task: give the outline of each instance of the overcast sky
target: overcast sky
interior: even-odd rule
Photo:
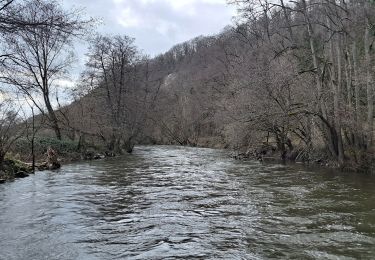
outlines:
[[[235,13],[234,7],[226,5],[226,0],[63,0],[65,7],[84,7],[88,15],[101,18],[105,24],[98,28],[99,32],[105,33],[124,34],[136,38],[136,45],[146,53],[152,56],[165,52],[175,44],[180,43],[200,35],[209,35],[218,33],[227,25],[231,24],[232,17]]]

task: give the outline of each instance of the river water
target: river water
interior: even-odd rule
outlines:
[[[0,259],[8,260],[17,259],[246,259],[375,259],[375,177],[310,170],[295,166],[263,165],[257,162],[243,162],[230,159],[225,151],[206,149],[160,146],[149,147],[137,147],[134,154],[123,157],[68,165],[58,172],[43,172],[31,177],[0,185]]]

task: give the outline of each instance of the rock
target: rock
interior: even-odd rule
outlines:
[[[56,170],[61,168],[61,164],[59,162],[55,162],[48,165],[48,170]]]
[[[87,160],[92,160],[94,157],[94,152],[92,151],[86,151],[84,154],[84,159]]]
[[[253,154],[256,159],[260,161],[263,161],[265,157],[273,157],[274,153],[278,150],[276,148],[268,144],[263,144],[263,145],[259,147],[254,150]]]
[[[233,154],[232,157],[236,160],[241,160],[248,159],[249,157],[249,155],[245,153],[236,153],[238,154]]]
[[[7,181],[4,179],[0,179],[0,184],[5,183]]]
[[[43,171],[48,169],[48,166],[46,162],[39,164],[36,165],[36,167],[39,171]]]
[[[24,178],[29,176],[29,174],[27,174],[27,173],[23,171],[20,171],[15,174],[15,178]]]
[[[319,164],[319,165],[323,163],[323,160],[322,159],[318,159],[314,161],[315,164]]]
[[[56,170],[61,168],[61,164],[59,162],[49,163],[47,162],[43,162],[43,163],[36,165],[36,167],[39,171],[52,170]]]
[[[92,150],[89,150],[84,153],[83,158],[86,160],[95,160],[104,159],[106,156],[102,154],[98,153],[94,153],[96,152]]]
[[[117,155],[115,153],[108,151],[106,151],[105,154],[106,157],[114,157]]]
[[[112,152],[107,151],[103,154],[104,153],[97,153],[93,150],[88,150],[82,155],[82,159],[87,160],[96,160],[105,159],[107,157],[115,157],[116,155]]]
[[[96,154],[93,158],[94,160],[98,160],[106,158],[105,157],[105,155],[100,154]]]

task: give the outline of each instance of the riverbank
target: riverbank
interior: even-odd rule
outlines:
[[[21,139],[16,142],[13,149],[7,153],[0,171],[0,183],[1,183],[18,178],[23,178],[27,177],[35,171],[58,170],[63,165],[75,162],[104,159],[104,158],[117,156],[114,153],[106,151],[103,147],[91,145],[82,146],[77,142],[66,140],[58,140],[54,138],[38,137],[35,141],[34,153],[35,167],[34,171],[32,165],[33,157],[32,152],[29,144],[27,140]]]
[[[17,178],[21,178],[28,177],[33,171],[32,172],[32,167],[25,163],[18,160],[6,159],[5,159],[3,163],[3,168],[0,172],[0,183],[3,183],[9,180],[11,180]]]
[[[50,170],[57,170],[62,165],[83,161],[98,160],[118,156],[112,152],[105,151],[104,147],[95,146],[91,145],[84,148],[71,141],[61,141],[49,138],[42,138],[37,141],[35,170],[39,171]],[[265,145],[250,149],[244,152],[239,150],[235,151],[223,145],[207,142],[205,145],[188,146],[191,147],[203,148],[222,149],[228,151],[228,156],[238,160],[253,160],[272,164],[276,163],[304,165],[306,167],[310,167],[326,169],[332,169],[347,172],[373,173],[374,172],[356,167],[349,163],[345,166],[341,166],[327,156],[320,152],[316,151],[308,157],[304,156],[302,152],[293,160],[282,160],[279,151],[274,147],[270,145]],[[17,145],[18,149],[10,153],[4,163],[3,170],[0,171],[0,183],[17,178],[24,178],[33,173],[31,160],[27,150],[19,148],[23,146]],[[45,151],[50,148],[56,151],[57,167],[49,163]]]
[[[19,178],[23,178],[28,177],[32,174],[36,174],[33,170],[32,163],[30,162],[24,162],[19,160],[11,159],[6,159],[3,164],[3,170],[0,170],[0,184],[10,180],[13,180]],[[42,162],[37,162],[35,165],[35,171],[39,172],[49,170],[58,170],[63,165],[75,162],[85,161],[98,160],[117,156],[111,153],[94,153],[88,152],[90,153],[84,153],[79,157],[76,156],[72,157],[66,157],[58,158],[57,163],[51,164],[46,161]]]
[[[375,171],[373,159],[373,155],[369,154],[360,154],[358,151],[356,156],[360,159],[356,160],[358,161],[346,159],[343,164],[340,164],[329,155],[325,153],[325,149],[319,149],[307,151],[303,150],[297,150],[283,155],[277,148],[270,145],[260,145],[258,147],[244,151],[235,151],[230,155],[237,160],[255,160],[266,163],[298,164],[303,165],[309,168],[310,167],[325,169],[331,169],[343,172],[348,172],[372,175],[374,175]]]

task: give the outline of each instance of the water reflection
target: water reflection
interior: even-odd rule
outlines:
[[[308,172],[300,167],[276,165],[262,165],[256,162],[240,162],[229,159],[224,151],[217,150],[160,146],[156,147],[139,147],[133,155],[88,163],[73,164],[56,173],[40,173],[32,177],[0,186],[0,259],[207,259],[322,258],[372,258],[375,254],[375,179],[370,177],[315,171]]]

